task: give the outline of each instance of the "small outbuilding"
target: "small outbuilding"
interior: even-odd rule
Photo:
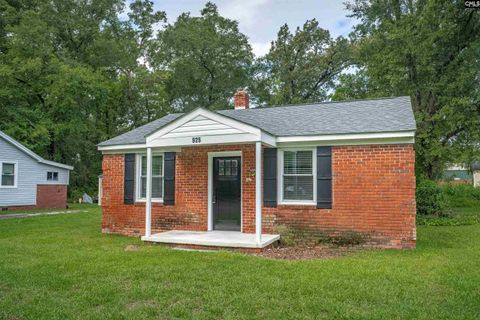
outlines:
[[[9,210],[14,210],[60,208],[67,208],[67,190],[69,183],[69,173],[74,167],[44,159],[0,130],[0,210],[4,211]]]

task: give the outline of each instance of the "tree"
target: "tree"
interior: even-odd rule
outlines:
[[[339,75],[337,83],[335,85],[334,93],[329,97],[335,101],[348,100],[363,99],[381,97],[389,94],[384,92],[374,84],[372,80],[366,74],[365,70],[359,69],[352,73],[346,73]]]
[[[171,96],[171,103],[177,110],[188,111],[198,107],[203,107],[213,109],[225,109],[229,104],[234,92],[239,88],[248,85],[248,70],[254,57],[246,37],[238,29],[238,23],[220,16],[216,6],[212,3],[208,2],[202,11],[200,17],[194,17],[187,13],[180,15],[174,24],[169,24],[159,35],[156,49],[151,61],[156,71],[166,69],[170,74],[167,84],[167,90]]]
[[[120,14],[123,9],[123,0],[78,1],[74,0],[32,1],[23,2],[0,0],[0,114],[0,128],[45,158],[73,165],[76,169],[72,172],[70,194],[96,191],[97,175],[101,173],[101,154],[95,149],[98,143],[123,131],[142,124],[168,112],[163,81],[164,73],[150,71],[143,58],[147,56],[154,35],[153,24],[163,21],[165,15],[161,12],[155,12],[151,1],[135,1],[130,4],[131,10],[128,19],[120,19]]]
[[[264,58],[259,60],[256,71],[257,71],[256,83],[254,91],[259,97],[259,101],[271,104],[286,104],[321,101],[326,99],[329,91],[334,87],[334,79],[350,64],[350,49],[348,41],[341,37],[333,41],[328,31],[321,28],[315,19],[306,21],[302,29],[298,28],[292,34],[287,24],[283,25],[278,32],[277,39],[273,41],[269,52]]]
[[[391,95],[410,95],[416,116],[417,123],[416,149],[418,170],[432,178],[441,171],[446,162],[455,162],[465,154],[474,151],[478,155],[478,143],[480,136],[480,99],[479,88],[480,62],[479,58],[480,40],[480,12],[464,8],[463,1],[422,1],[400,0],[395,1],[379,0],[374,1],[359,0],[348,3],[347,7],[360,22],[355,28],[354,39],[359,48],[359,58],[368,75],[385,92]]]

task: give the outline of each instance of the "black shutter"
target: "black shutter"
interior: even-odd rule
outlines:
[[[124,157],[124,204],[134,204],[134,197],[135,175],[135,154],[125,154]]]
[[[277,207],[277,148],[265,148],[263,155],[263,203],[265,207]]]
[[[164,205],[175,205],[175,152],[166,152],[164,155],[164,200]]]
[[[332,208],[332,164],[331,147],[317,147],[317,208],[321,208],[330,209]]]

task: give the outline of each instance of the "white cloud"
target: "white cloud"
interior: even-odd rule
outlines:
[[[218,3],[219,10],[221,14],[229,18],[234,19],[241,22],[242,26],[249,29],[255,26],[257,20],[261,18],[264,13],[261,9],[272,1],[270,0],[231,0],[224,3]]]
[[[258,57],[263,56],[269,52],[271,46],[271,42],[252,42],[251,44],[253,52],[257,58]]]

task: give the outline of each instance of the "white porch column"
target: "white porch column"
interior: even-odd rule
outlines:
[[[261,142],[256,142],[256,153],[255,151],[256,159],[255,178],[256,186],[255,184],[256,196],[256,240],[259,245],[261,243],[262,231],[262,146]]]
[[[149,146],[147,149],[147,175],[146,180],[147,178],[146,185],[146,202],[145,209],[146,207],[145,229],[145,236],[150,238],[151,234],[151,206],[152,200],[151,202],[152,190],[152,150]]]

